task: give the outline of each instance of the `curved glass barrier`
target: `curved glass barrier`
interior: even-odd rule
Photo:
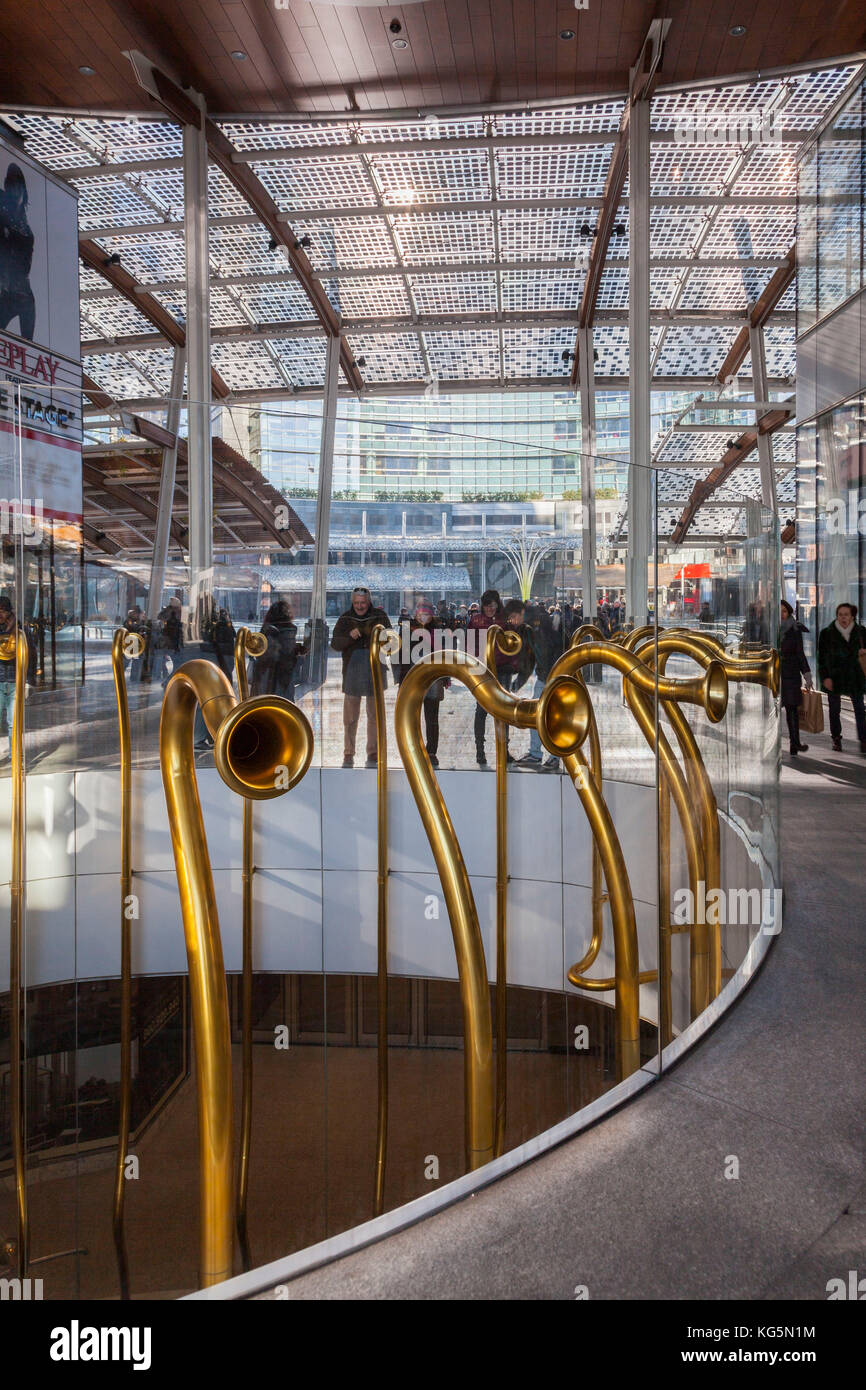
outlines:
[[[24,636],[11,660],[20,695],[4,700],[12,756],[3,761],[0,912],[0,1228],[8,1273],[42,1278],[45,1298],[176,1297],[313,1245],[440,1188],[581,1113],[637,1072],[650,1082],[736,990],[777,928],[777,719],[774,657],[779,523],[753,505],[742,542],[670,552],[649,513],[647,587],[632,574],[624,493],[600,528],[596,602],[583,612],[580,558],[584,518],[559,455],[534,456],[542,498],[420,498],[402,475],[392,488],[357,465],[355,498],[333,496],[322,608],[315,612],[315,499],[292,495],[291,478],[246,504],[231,487],[249,475],[225,453],[212,572],[189,576],[184,511],[173,508],[162,558],[152,556],[167,443],[106,420],[85,421],[83,525],[54,514],[35,525],[24,503],[37,445],[19,407],[1,441],[5,492],[31,520],[4,538],[1,623]],[[221,410],[220,440],[250,452],[249,415]],[[292,533],[285,551],[252,537],[250,517]],[[481,596],[498,586],[501,599],[533,597],[483,614]],[[515,476],[530,453],[509,445]]]

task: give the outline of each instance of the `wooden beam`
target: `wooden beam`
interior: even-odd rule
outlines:
[[[292,228],[281,216],[279,208],[249,164],[237,163],[237,151],[220,129],[173,81],[138,52],[127,53],[140,83],[169,114],[182,125],[202,124],[210,156],[248,203],[276,244],[285,247],[291,266],[310,302],[316,317],[322,324],[329,336],[339,337],[341,366],[350,386],[357,390],[363,389],[363,381],[352,351],[340,327],[340,318],[330,301],[322,285],[315,277],[311,265]]]
[[[758,424],[743,432],[726,452],[716,467],[702,480],[696,483],[670,538],[670,544],[677,545],[683,542],[700,507],[724,483],[755,447],[759,432],[763,435],[774,432],[789,419],[789,412],[786,407],[763,414]]]
[[[781,300],[796,274],[796,246],[792,246],[786,256],[749,312],[749,321],[738,333],[717,375],[717,382],[722,386],[727,385],[736,374],[748,354],[749,348],[749,327],[762,327]]]
[[[184,349],[186,341],[185,329],[152,294],[140,287],[134,277],[120,264],[109,264],[109,257],[105,249],[93,240],[82,238],[79,242],[79,255],[84,264],[107,281],[113,289],[137,309],[157,330],[161,335],[176,347]],[[229,388],[216,369],[211,368],[211,378],[213,394],[218,399],[226,399],[230,394]]]

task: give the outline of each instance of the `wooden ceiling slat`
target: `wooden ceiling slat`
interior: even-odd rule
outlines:
[[[600,90],[624,90],[637,41],[657,9],[671,17],[662,81],[681,82],[811,60],[817,62],[866,47],[866,14],[862,0],[835,0],[829,11],[824,0],[720,0],[715,5],[702,0],[591,0],[587,9],[576,10],[563,0],[430,0],[420,6],[348,9],[291,1],[291,9],[277,11],[269,0],[78,0],[45,0],[6,8],[0,20],[0,67],[6,100],[28,104],[141,110],[141,94],[122,52],[135,47],[203,93],[211,110],[342,110],[350,93],[361,108],[533,100]],[[387,26],[399,14],[410,48],[396,53]],[[744,23],[747,33],[738,40],[729,35],[733,23]],[[575,28],[576,41],[560,41],[561,27]],[[91,78],[78,73],[84,63],[97,69]],[[231,49],[244,49],[246,61],[232,60]]]
[[[461,103],[461,90],[457,70],[452,37],[444,0],[436,0],[425,6],[425,16],[432,45],[437,56],[437,69],[445,103]]]

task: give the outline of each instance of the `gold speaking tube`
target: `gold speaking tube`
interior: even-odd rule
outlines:
[[[720,834],[717,805],[711,780],[692,729],[676,702],[662,698],[661,703],[675,734],[682,755],[693,805],[700,823],[704,858],[705,886],[707,892],[720,887],[721,867]],[[666,634],[658,638],[658,671],[663,676],[670,654],[688,655],[707,670],[715,659],[687,634]],[[721,991],[721,927],[717,924],[708,924],[709,964],[709,1002]],[[669,909],[670,875],[670,843],[668,835],[665,854],[660,853],[663,879],[666,885],[666,901]],[[654,640],[645,644],[636,654],[646,660],[652,669],[657,646]],[[670,992],[670,979],[666,975],[663,979],[663,988]],[[664,920],[669,928],[669,915]]]
[[[10,1112],[17,1209],[17,1267],[19,1280],[28,1276],[30,1239],[22,1086],[22,1010],[23,1004],[22,967],[24,901],[24,843],[25,839],[24,784],[24,750],[23,746],[25,682],[29,654],[25,635],[20,628],[3,641],[6,649],[14,648],[15,670],[15,689],[13,718],[10,736],[11,772],[10,980]]]
[[[441,661],[437,652],[415,664],[400,685],[395,708],[395,728],[400,755],[436,862],[453,936],[460,984],[464,1028],[465,1146],[467,1168],[474,1171],[493,1157],[495,1113],[492,1028],[489,989],[484,947],[469,878],[454,828],[440,791],[421,734],[421,712],[425,693],[436,680],[445,677],[461,681],[490,716],[516,727],[537,727],[543,745],[555,756],[565,757],[575,752],[587,735],[590,715],[587,694],[577,681],[567,677],[546,686],[541,699],[519,699],[501,687],[485,664],[464,651],[454,651]]]
[[[645,638],[655,635],[657,628],[653,625],[648,624],[635,628],[631,629],[623,639],[622,646],[627,650],[634,651],[639,643]],[[661,627],[657,631],[662,631]]]
[[[507,890],[508,878],[507,855],[507,724],[494,719],[496,762],[496,991],[495,1031],[496,1051],[496,1092],[494,1156],[498,1157],[503,1152],[507,1118]],[[522,648],[522,639],[517,631],[504,629],[495,624],[486,630],[485,662],[492,675],[496,676],[496,651],[515,656]]]
[[[239,704],[226,675],[210,661],[196,659],[185,664],[171,676],[164,695],[160,725],[160,760],[179,889],[188,960],[194,1037],[199,1133],[201,1287],[210,1287],[230,1276],[232,1261],[232,1099],[231,1048],[227,989],[213,880],[198,793],[192,727],[197,703],[214,741],[215,764],[224,782],[240,796],[262,801],[282,794],[304,777],[312,757],[313,735],[307,719],[296,706],[278,697],[265,694]]]
[[[727,682],[721,665],[717,662],[711,664],[703,679],[672,681],[655,677],[639,659],[615,643],[601,642],[571,647],[555,664],[549,679],[553,680],[561,674],[572,674],[583,666],[594,663],[612,665],[622,674],[630,706],[646,739],[661,761],[664,776],[671,787],[683,825],[690,871],[695,893],[702,874],[702,849],[690,818],[686,784],[666,737],[659,731],[657,739],[654,718],[646,702],[646,696],[681,700],[703,706],[712,722],[717,722],[723,717],[727,702]],[[708,949],[700,949],[706,944],[699,939],[692,956],[691,977],[692,1009],[700,1012],[705,1005],[708,988]],[[611,875],[604,867],[609,895],[614,890]],[[604,844],[599,840],[599,847],[604,857]],[[624,923],[619,923],[619,931],[625,930]],[[614,922],[615,939],[618,925]]]
[[[389,991],[388,978],[388,875],[387,758],[387,734],[382,667],[382,655],[390,648],[393,634],[380,623],[371,630],[369,652],[376,716],[377,771],[377,1129],[374,1192],[374,1216],[382,1215],[384,1202],[387,1156],[389,1099],[388,1016]]]
[[[236,1211],[236,1224],[243,1271],[247,1271],[251,1264],[247,1219],[252,1120],[253,1049],[252,1042],[252,961],[253,893],[253,802],[245,796],[242,802],[242,975],[241,996],[242,1018],[242,1068],[241,1124]],[[236,634],[233,656],[239,697],[242,702],[249,699],[249,686],[246,662],[248,657],[260,657],[267,651],[267,637],[243,627]]]
[[[120,1095],[113,1209],[113,1235],[118,1271],[121,1300],[130,1298],[128,1261],[124,1227],[126,1178],[125,1173],[131,1116],[131,1030],[131,924],[127,915],[132,879],[131,854],[131,745],[128,700],[123,660],[141,658],[145,649],[141,634],[119,629],[114,634],[112,649],[112,668],[118,716],[121,796],[120,813],[120,927],[121,931],[120,998],[121,1035],[120,1044]]]
[[[729,681],[734,681],[760,685],[768,689],[774,698],[778,697],[780,686],[780,652],[774,648],[762,653],[754,653],[746,657],[737,657],[730,654],[717,639],[703,633],[696,633],[689,629],[673,629],[666,633],[666,637],[687,637],[695,648],[701,648],[707,657],[722,661]]]

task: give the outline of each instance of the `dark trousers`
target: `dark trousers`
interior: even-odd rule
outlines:
[[[785,710],[790,742],[790,748],[792,752],[798,750],[800,746],[799,721],[799,711],[797,706],[787,706]]]
[[[487,717],[487,712],[481,705],[477,703],[474,722],[474,731],[477,757],[484,754],[485,734]],[[511,691],[517,688],[519,677],[517,672],[507,672],[501,673],[497,672],[497,678],[505,690]],[[506,726],[506,745],[507,747],[509,726]]]
[[[438,751],[439,731],[439,715],[440,701],[433,699],[424,699],[423,708],[426,730],[426,750],[429,755],[436,756]]]
[[[841,704],[842,696],[835,692],[828,692],[829,723],[831,736],[835,739],[841,739],[842,735],[841,716]],[[866,743],[866,710],[864,710],[864,698],[863,693],[850,695],[854,712],[858,739],[862,743]]]

